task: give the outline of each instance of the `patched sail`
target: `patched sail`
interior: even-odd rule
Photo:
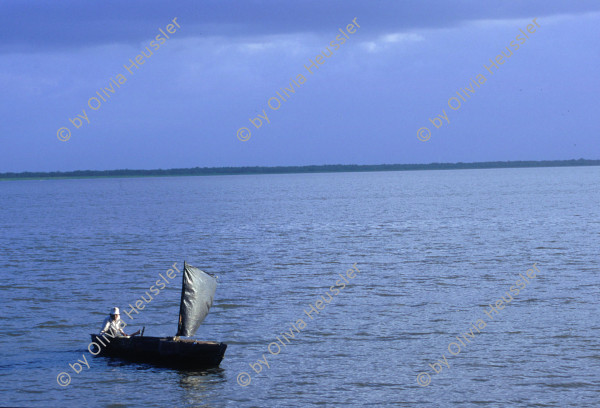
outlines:
[[[199,269],[184,262],[183,280],[178,329],[176,336],[183,336],[188,337],[194,335],[207,315],[212,305],[217,284],[217,280],[212,276]]]

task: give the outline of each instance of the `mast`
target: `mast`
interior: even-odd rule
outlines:
[[[182,321],[183,304],[184,300],[185,290],[185,279],[186,263],[184,259],[184,265],[182,277],[182,286],[180,304],[180,309],[179,313],[178,326],[177,333],[175,337],[177,338],[181,335]]]

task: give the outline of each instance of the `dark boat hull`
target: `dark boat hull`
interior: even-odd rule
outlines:
[[[205,368],[218,367],[224,356],[227,345],[223,343],[188,340],[173,340],[173,338],[159,337],[118,337],[112,338],[106,335],[101,337],[95,334],[91,334],[92,342],[96,343],[100,348],[98,355],[116,357],[130,361],[145,363],[178,368]],[[91,349],[96,352],[96,347]]]

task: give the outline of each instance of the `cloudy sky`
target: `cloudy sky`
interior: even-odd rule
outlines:
[[[501,160],[600,159],[599,129],[600,1],[556,0],[511,1],[507,0],[362,0],[201,0],[157,1],[3,0],[0,4],[0,172],[130,168],[139,169],[218,166],[462,162]],[[429,128],[430,140],[423,142],[416,137],[423,126]],[[502,53],[508,54],[489,72],[486,67]],[[147,54],[135,68],[131,64],[143,50]],[[323,52],[318,68],[305,69]],[[260,113],[269,119],[254,120]]]

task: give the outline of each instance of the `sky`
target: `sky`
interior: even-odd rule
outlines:
[[[533,160],[600,159],[598,110],[600,106],[600,2],[575,0],[456,0],[293,0],[179,0],[175,2],[147,0],[112,1],[3,0],[0,6],[0,172],[178,168],[191,167],[312,165],[317,164],[370,164]]]

